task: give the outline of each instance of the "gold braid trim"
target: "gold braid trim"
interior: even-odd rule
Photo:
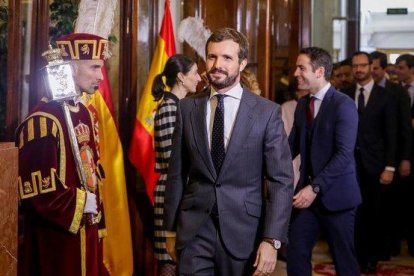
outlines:
[[[69,230],[71,233],[75,234],[78,232],[83,215],[83,213],[86,201],[86,192],[79,189],[76,189],[77,192],[76,197],[76,206],[74,216],[70,227]]]
[[[107,230],[105,229],[100,229],[99,228],[98,233],[99,238],[103,238],[107,236]]]
[[[33,120],[29,121],[36,116],[40,116],[40,118],[44,117],[49,119],[53,121],[54,123],[52,127],[52,133],[56,138],[56,134],[54,133],[56,130],[55,126],[58,128],[59,140],[60,156],[59,161],[60,159],[59,168],[59,178],[64,185],[65,185],[65,180],[66,174],[65,176],[66,168],[66,158],[65,143],[64,134],[62,126],[59,121],[56,117],[49,113],[43,112],[36,112],[31,115],[25,119],[25,120],[22,124],[26,121],[28,121],[29,127],[29,137],[33,135],[34,137],[34,133],[30,135],[30,132],[32,132],[30,125]],[[21,145],[18,147],[20,148],[23,146]],[[29,138],[28,141],[30,141]]]
[[[83,226],[80,230],[80,240],[81,266],[81,274],[82,276],[86,276],[86,233],[85,226]]]

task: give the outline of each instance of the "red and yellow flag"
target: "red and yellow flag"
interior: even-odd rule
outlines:
[[[103,66],[102,71],[104,79],[101,83],[97,92],[88,98],[87,107],[98,118],[99,130],[99,138],[100,160],[105,172],[105,179],[103,179],[103,200],[107,235],[103,240],[103,251],[104,263],[111,275],[116,275],[125,276],[133,274],[132,244],[128,204],[124,168],[123,151],[118,132],[113,115],[113,109],[110,88],[106,68]]]
[[[153,98],[151,93],[153,81],[156,75],[162,72],[168,58],[176,53],[174,35],[169,5],[169,0],[165,0],[165,10],[157,45],[152,61],[147,81],[141,96],[137,112],[134,130],[129,151],[129,159],[136,168],[142,177],[145,183],[147,193],[152,203],[154,203],[154,190],[159,174],[155,172],[155,152],[153,139],[154,133],[154,117],[158,104]]]

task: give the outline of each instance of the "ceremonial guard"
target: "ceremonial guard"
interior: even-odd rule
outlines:
[[[18,183],[21,202],[20,210],[23,220],[21,227],[23,237],[20,248],[19,275],[107,275],[102,262],[102,238],[106,235],[101,192],[101,181],[105,174],[99,163],[98,129],[97,120],[81,101],[82,93],[94,94],[103,77],[101,71],[107,52],[108,41],[95,35],[78,33],[64,36],[57,40],[60,51],[55,48],[49,56],[49,69],[45,75],[50,92],[49,100],[42,101],[17,129],[16,140],[19,150],[19,174]],[[53,94],[57,88],[53,85],[62,87],[76,96],[56,100]],[[65,64],[70,71],[63,70]],[[73,82],[73,90],[69,89]],[[59,57],[53,57],[57,52]]]

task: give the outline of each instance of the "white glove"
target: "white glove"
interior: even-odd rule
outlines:
[[[93,193],[87,191],[86,194],[86,201],[84,211],[84,213],[91,213],[96,215],[97,214],[98,214],[97,210],[97,206],[96,195]]]

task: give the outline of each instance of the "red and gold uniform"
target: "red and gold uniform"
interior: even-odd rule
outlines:
[[[102,239],[105,235],[101,190],[100,183],[103,176],[103,171],[99,163],[98,139],[95,124],[90,112],[82,103],[70,104],[70,112],[76,135],[83,167],[86,175],[88,190],[96,194],[99,214],[95,216],[96,224],[91,224],[87,219],[84,210],[86,199],[86,192],[79,179],[62,107],[60,103],[54,101],[41,104],[18,128],[16,137],[19,150],[19,178],[18,183],[21,202],[21,212],[23,216],[22,234],[23,240],[20,248],[19,275],[72,275],[106,275],[102,261]]]

